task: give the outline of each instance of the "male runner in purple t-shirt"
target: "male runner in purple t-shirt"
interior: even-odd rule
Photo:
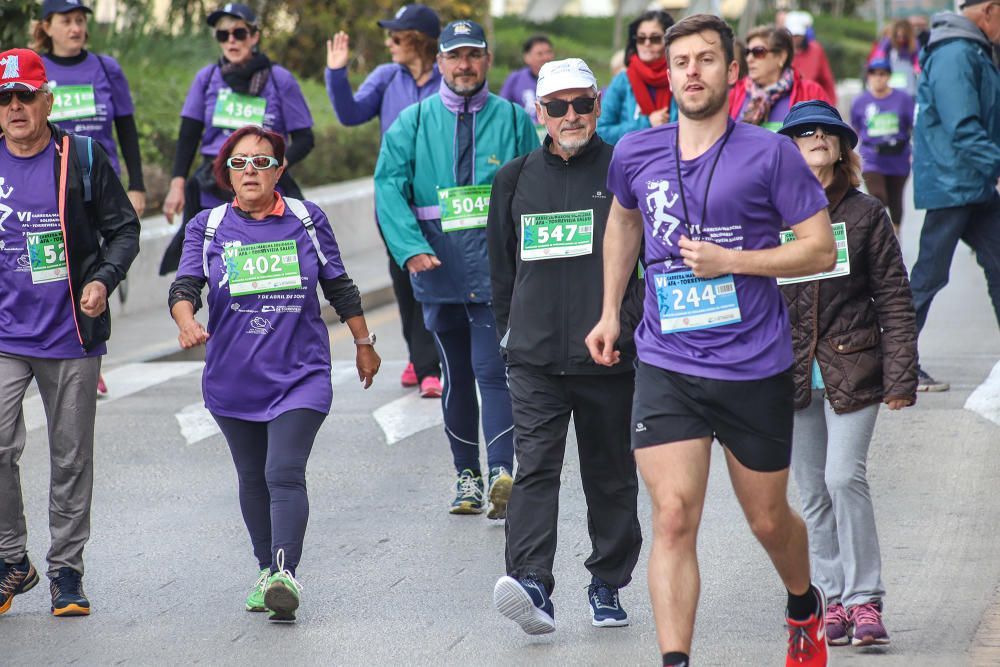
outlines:
[[[738,78],[731,29],[716,16],[699,14],[676,23],[666,35],[671,86],[680,111],[679,122],[631,134],[617,144],[607,180],[614,197],[605,238],[605,291],[602,317],[586,340],[595,362],[606,365],[618,363],[619,308],[645,233],[646,294],[644,319],[635,333],[639,359],[633,413],[633,450],[653,505],[653,544],[649,565],[649,583],[664,666],[688,665],[699,587],[696,539],[706,491],[712,439],[722,442],[733,487],[754,533],[768,553],[788,591],[789,665],[825,665],[824,604],[820,591],[811,585],[805,525],[789,506],[786,497],[793,413],[792,354],[788,316],[774,280],[778,276],[803,276],[832,268],[836,252],[824,192],[791,142],[758,127],[728,120],[728,91]],[[792,225],[797,241],[781,246],[778,236],[784,222]]]

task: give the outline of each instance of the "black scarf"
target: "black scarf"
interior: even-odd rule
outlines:
[[[267,82],[270,74],[271,62],[267,56],[261,53],[254,53],[249,61],[243,64],[235,64],[231,63],[223,57],[220,60],[219,65],[222,77],[226,84],[235,92],[241,94],[248,94],[252,96],[259,96]]]

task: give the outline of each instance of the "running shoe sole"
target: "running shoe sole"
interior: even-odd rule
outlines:
[[[936,383],[938,384],[922,385],[924,384],[918,385],[917,390],[919,392],[936,393],[945,392],[950,390],[950,384],[946,383]]]
[[[265,591],[265,603],[270,613],[269,620],[277,622],[294,622],[296,618],[295,612],[299,605],[299,599],[288,587],[279,582],[275,582]]]
[[[470,502],[463,502],[456,506],[453,505],[449,510],[450,514],[463,515],[475,515],[483,513],[483,508],[480,506],[476,506]]]
[[[870,635],[867,635],[859,639],[855,637],[851,639],[851,644],[856,647],[862,647],[878,645],[878,646],[887,645],[890,643],[889,637],[876,638]]]
[[[76,604],[70,604],[65,607],[56,608],[52,608],[52,615],[59,617],[63,617],[86,616],[90,615],[90,608],[81,606]]]
[[[501,614],[517,623],[526,634],[537,635],[552,633],[555,629],[554,619],[548,614],[534,605],[530,596],[515,579],[506,576],[497,581],[494,591],[494,605]]]
[[[511,493],[513,483],[513,479],[507,475],[496,480],[491,486],[489,490],[489,498],[490,504],[487,517],[492,520],[496,520],[505,519],[508,503]]]
[[[613,619],[611,618],[602,620],[592,619],[592,625],[595,627],[626,627],[631,623],[627,617],[624,619]]]
[[[13,599],[16,596],[30,591],[39,581],[39,577],[37,571],[31,566],[29,572],[29,577],[22,582],[18,587],[18,588],[2,606],[0,606],[0,614],[6,613],[11,608]]]
[[[845,646],[851,644],[851,638],[849,633],[844,636],[840,638],[831,639],[828,634],[827,639],[827,644],[830,646]]]

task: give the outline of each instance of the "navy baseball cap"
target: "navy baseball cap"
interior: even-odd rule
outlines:
[[[822,126],[825,131],[833,132],[848,140],[852,149],[858,144],[858,136],[852,127],[844,122],[838,110],[826,102],[819,100],[812,100],[795,104],[785,118],[784,123],[779,133],[791,137],[795,128],[806,126]]]
[[[43,21],[53,14],[58,13],[66,13],[77,10],[81,10],[87,13],[92,13],[92,10],[84,5],[80,0],[44,0],[41,6],[41,13],[40,17]]]
[[[384,29],[393,31],[412,30],[418,31],[436,39],[441,35],[440,19],[437,13],[431,8],[421,4],[408,4],[400,8],[392,19],[378,21],[378,25]]]
[[[874,58],[867,65],[867,71],[870,72],[874,70],[883,70],[891,73],[892,69],[891,62],[885,58]]]
[[[443,30],[440,39],[440,52],[447,52],[462,47],[488,48],[484,30],[478,23],[470,20],[458,20],[450,23]]]
[[[244,20],[249,26],[257,26],[257,17],[254,11],[247,5],[240,3],[227,3],[207,17],[207,24],[212,27],[224,16],[229,16]]]

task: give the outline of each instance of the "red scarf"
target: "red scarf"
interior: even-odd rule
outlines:
[[[636,55],[631,58],[626,71],[632,90],[642,114],[647,116],[654,111],[670,107],[672,97],[669,85],[669,74],[665,57],[651,63],[645,63]],[[655,89],[655,100],[650,96],[649,85]]]

